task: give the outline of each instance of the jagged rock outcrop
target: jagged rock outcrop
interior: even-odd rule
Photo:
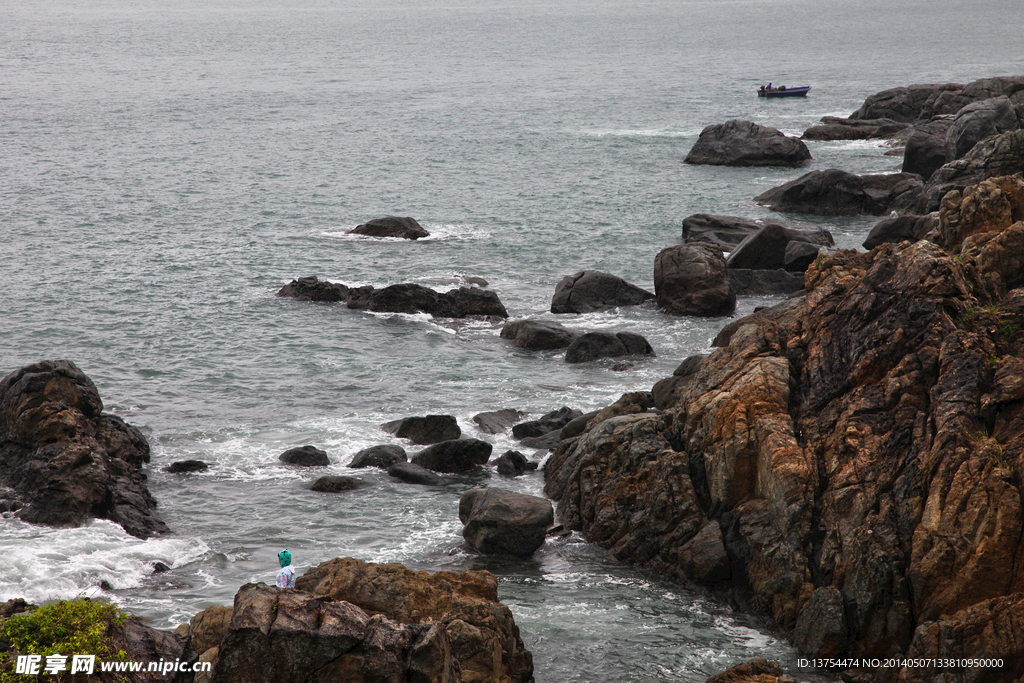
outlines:
[[[978,677],[968,669],[876,668],[858,681],[1014,681],[1024,675],[1019,606],[1024,595],[1024,515],[1020,494],[1024,473],[1024,178],[997,178],[945,197],[932,241],[881,245],[868,254],[844,250],[818,259],[805,273],[806,295],[737,322],[664,414],[615,417],[560,445],[545,465],[546,493],[558,502],[558,520],[625,559],[674,578],[728,587],[739,603],[766,616],[808,654],[874,657],[898,656],[1003,658],[1003,668]],[[710,577],[701,573],[717,554],[721,570]],[[693,562],[696,538],[709,556]]]
[[[785,184],[771,189],[756,197],[755,201],[775,211],[802,213],[833,216],[880,215],[887,213],[905,194],[913,198],[904,200],[907,204],[917,200],[923,184],[921,177],[915,174],[903,173],[858,176],[838,169],[829,169],[824,171],[813,171]]]
[[[758,657],[741,664],[732,667],[725,671],[707,678],[706,683],[795,683],[795,679],[783,673],[777,661],[771,661]]]
[[[118,417],[103,412],[103,405],[95,384],[70,360],[41,361],[11,372],[0,383],[0,483],[14,491],[14,500],[6,501],[5,509],[17,509],[16,515],[27,522],[59,527],[78,526],[94,518],[107,519],[121,525],[130,535],[145,538],[169,530],[156,513],[157,503],[148,490],[142,466],[150,461],[150,447],[141,432]]]
[[[550,309],[552,313],[560,314],[569,313],[588,313],[628,305],[637,305],[654,298],[653,294],[627,282],[617,276],[599,271],[585,270],[563,278],[556,287]]]
[[[423,629],[439,627],[450,639],[452,656],[458,661],[463,682],[472,683],[531,683],[533,679],[532,655],[524,646],[511,612],[497,600],[497,580],[489,572],[472,570],[458,573],[442,571],[432,574],[422,571],[412,571],[399,564],[373,564],[350,558],[336,558],[311,569],[296,580],[296,589],[350,603],[371,615],[407,625],[416,625]]]
[[[943,197],[949,192],[964,188],[990,178],[1024,172],[1024,130],[1016,130],[984,139],[976,145],[963,157],[945,164],[934,172],[922,189],[918,200],[906,207],[920,214],[927,213],[938,210]]]
[[[732,120],[725,123],[705,127],[684,161],[690,164],[699,164],[741,166],[800,166],[812,158],[806,145],[800,139],[789,137],[775,129],[759,125],[749,121]]]
[[[410,217],[401,217],[389,216],[372,220],[357,226],[349,233],[377,237],[393,237],[414,240],[429,236],[429,232],[414,219]]]
[[[474,287],[461,287],[444,293],[413,283],[405,283],[392,285],[379,289],[369,286],[350,288],[344,284],[318,280],[317,276],[306,276],[292,281],[277,291],[277,296],[305,301],[344,302],[351,309],[393,313],[417,313],[424,312],[436,317],[464,318],[470,316],[493,316],[503,318],[509,317],[506,310],[495,292]]]

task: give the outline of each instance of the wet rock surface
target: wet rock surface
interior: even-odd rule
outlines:
[[[357,226],[349,232],[355,234],[378,237],[393,237],[414,240],[430,236],[429,232],[414,219],[410,217],[401,217],[389,216],[372,220]]]
[[[556,287],[551,304],[551,312],[556,314],[575,313],[588,313],[622,306],[637,305],[654,298],[653,294],[627,282],[617,276],[599,271],[585,270],[563,278]]]
[[[7,509],[17,509],[16,515],[27,522],[58,527],[79,526],[94,518],[107,519],[121,525],[130,535],[146,538],[169,530],[156,513],[157,503],[147,488],[142,466],[150,461],[150,447],[141,432],[118,417],[104,412],[99,392],[91,380],[72,361],[58,360],[32,364],[10,373],[0,383],[0,483],[11,488],[16,499],[6,502]]]

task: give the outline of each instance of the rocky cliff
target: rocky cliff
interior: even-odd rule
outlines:
[[[661,415],[628,415],[604,421],[573,442],[564,442],[546,466],[547,494],[558,501],[559,520],[624,558],[675,578],[727,589],[741,605],[764,615],[805,653],[825,656],[947,658],[1002,658],[1003,668],[882,667],[848,673],[852,681],[1016,681],[1024,672],[1024,557],[1021,489],[1024,467],[1024,183],[1019,175],[989,180],[945,196],[938,227],[925,242],[882,245],[868,253],[845,251],[818,258],[805,273],[806,297],[763,311],[739,324],[691,378],[673,390],[673,404]]]

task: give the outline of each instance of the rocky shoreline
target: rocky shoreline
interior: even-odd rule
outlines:
[[[847,120],[829,119],[804,139],[898,138],[905,140],[904,173],[856,177],[836,169],[812,172],[756,198],[774,210],[833,215],[899,213],[905,220],[876,236],[872,251],[835,250],[823,235],[782,225],[756,225],[740,239],[716,217],[701,218],[730,249],[699,239],[692,220],[685,245],[666,248],[655,261],[655,294],[593,270],[566,277],[555,292],[562,312],[580,313],[653,300],[671,315],[717,315],[732,312],[737,294],[730,271],[784,271],[804,287],[795,297],[726,326],[712,354],[685,359],[672,377],[591,414],[552,415],[542,432],[518,435],[520,414],[497,426],[552,452],[543,467],[546,495],[557,503],[557,519],[541,504],[522,527],[497,532],[485,489],[470,491],[464,505],[467,542],[484,552],[530,555],[554,521],[610,551],[615,557],[681,583],[709,589],[764,620],[810,658],[858,662],[841,673],[855,683],[974,682],[1020,683],[1024,678],[1024,165],[1024,76],[958,85],[915,86],[877,94]],[[509,610],[497,601],[497,581],[488,572],[427,573],[339,558],[312,568],[291,591],[250,583],[240,588],[233,607],[209,608],[176,635],[136,636],[162,657],[210,662],[217,681],[314,680],[533,681],[533,665]],[[70,361],[44,361],[13,372],[0,383],[0,477],[11,492],[2,504],[27,522],[69,527],[94,517],[110,519],[140,539],[166,532],[141,472],[150,450],[139,430],[106,413],[94,384]],[[353,288],[307,276],[285,286],[278,295],[374,311],[508,317],[496,294],[474,287],[439,293],[414,284]],[[430,472],[461,472],[492,463],[489,443],[447,434],[411,460]],[[552,323],[519,321],[504,335],[526,348],[566,348],[588,336]],[[753,662],[718,680],[785,680],[778,667]],[[650,354],[650,346],[620,332],[614,356]],[[369,462],[369,466],[407,466],[404,452]],[[508,452],[509,472],[526,471],[526,457]],[[977,659],[1002,661],[998,669],[960,665]],[[944,140],[941,156],[924,138]]]

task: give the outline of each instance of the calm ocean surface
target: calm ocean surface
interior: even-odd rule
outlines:
[[[740,660],[763,654],[795,668],[795,652],[748,617],[623,565],[576,537],[549,544],[527,563],[494,562],[465,552],[456,510],[462,490],[489,484],[540,495],[541,474],[511,480],[466,478],[440,490],[400,484],[378,471],[358,471],[372,486],[339,496],[309,492],[315,473],[283,466],[277,454],[308,442],[328,451],[335,474],[364,446],[396,442],[377,425],[406,415],[453,413],[471,437],[475,413],[514,406],[534,416],[563,405],[590,411],[668,375],[685,356],[704,351],[727,319],[672,319],[647,306],[559,319],[571,327],[636,331],[648,337],[658,355],[619,373],[606,362],[570,367],[554,352],[524,352],[497,336],[501,325],[349,311],[343,307],[278,299],[275,290],[298,275],[376,286],[411,281],[445,290],[471,275],[486,278],[514,317],[544,315],[560,277],[586,268],[608,271],[653,290],[653,256],[680,241],[680,220],[697,211],[764,218],[751,197],[810,169],[836,167],[859,173],[896,171],[901,161],[874,142],[809,143],[815,159],[806,170],[691,167],[681,162],[704,126],[741,117],[797,135],[824,115],[848,115],[870,94],[889,87],[1024,73],[1021,0],[976,0],[969,5],[906,0],[683,0],[671,2],[380,1],[8,2],[0,12],[0,375],[41,359],[71,358],[95,381],[107,408],[142,429],[154,449],[148,483],[173,534],[143,542],[106,522],[57,531],[0,518],[0,599],[103,595],[169,629],[211,604],[229,604],[242,582],[274,580],[277,550],[289,547],[299,571],[338,555],[402,563],[421,570],[490,568],[535,657],[537,682],[697,681]],[[382,215],[413,215],[433,234],[418,243],[347,236],[354,225]],[[876,219],[809,219],[832,230],[841,247],[858,247]],[[759,101],[754,90],[765,82],[814,86],[807,100]],[[190,457],[213,464],[204,475],[168,475],[163,466]],[[506,436],[488,437],[497,455],[516,445]],[[737,316],[772,299],[742,299]],[[156,560],[172,565],[170,573],[151,574]]]

